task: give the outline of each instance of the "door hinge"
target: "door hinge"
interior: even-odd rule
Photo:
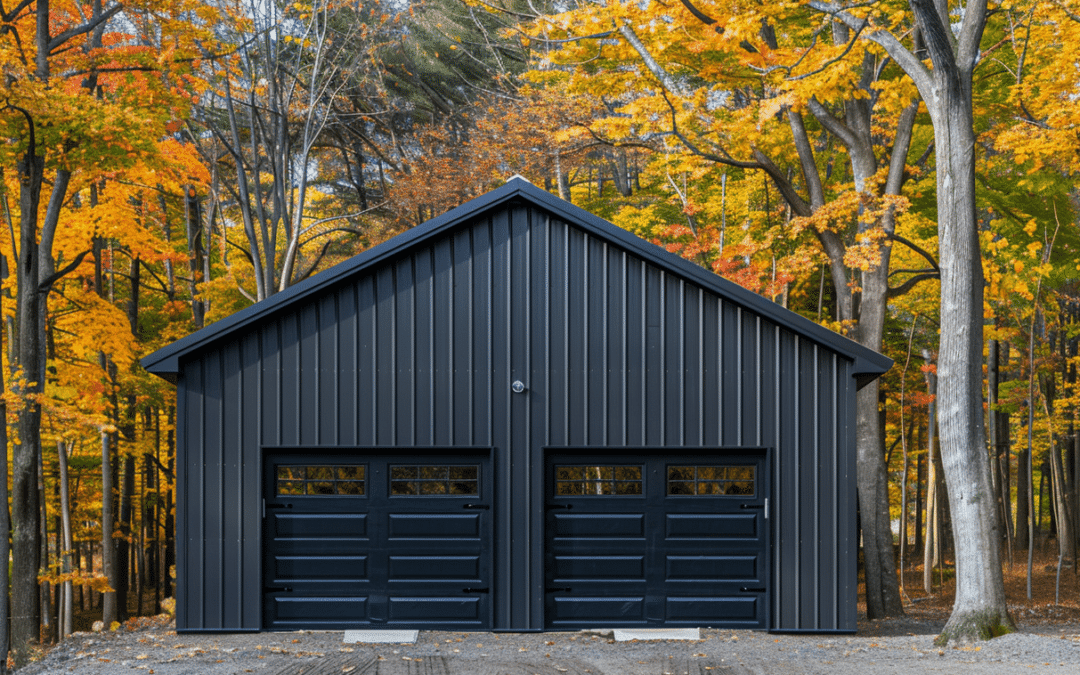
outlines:
[[[769,518],[769,499],[767,496],[764,501],[764,518],[767,519]]]

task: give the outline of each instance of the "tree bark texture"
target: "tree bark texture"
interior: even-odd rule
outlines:
[[[940,276],[941,280],[938,421],[942,462],[954,531],[957,589],[952,615],[938,639],[939,643],[985,639],[1014,629],[1005,600],[1000,560],[999,537],[992,513],[994,498],[985,443],[982,400],[983,282],[975,194],[975,136],[972,111],[972,73],[978,62],[987,16],[987,0],[974,0],[965,6],[958,32],[953,30],[946,0],[908,0],[925,53],[916,54],[905,47],[897,36],[848,13],[843,5],[816,0],[810,0],[809,6],[835,17],[885,49],[915,84],[929,112],[934,130],[937,192]],[[923,63],[928,55],[932,68]]]
[[[108,580],[112,590],[103,594],[102,607],[102,621],[108,629],[112,623],[118,620],[117,596],[116,591],[117,584],[116,546],[113,538],[114,522],[114,480],[112,444],[112,435],[103,429],[100,433],[102,460],[102,573]]]
[[[1000,559],[1000,536],[994,516],[995,500],[985,442],[982,399],[983,305],[983,280],[975,194],[975,136],[972,110],[971,81],[985,19],[985,0],[969,4],[955,54],[949,25],[943,24],[935,5],[927,0],[911,0],[935,69],[918,83],[934,126],[941,282],[941,316],[938,367],[938,419],[942,463],[947,484],[955,547],[956,571],[956,594],[951,617],[937,640],[938,644],[986,639],[1015,630],[1006,602]]]
[[[16,351],[17,361],[24,375],[23,382],[12,383],[13,390],[26,396],[28,402],[17,414],[18,441],[13,447],[11,508],[12,522],[11,636],[13,660],[17,668],[27,663],[32,644],[37,641],[40,612],[37,572],[40,561],[40,532],[38,519],[37,460],[40,450],[40,406],[35,397],[41,392],[41,383],[35,381],[41,362],[41,337],[37,331],[41,306],[38,290],[39,271],[38,248],[38,212],[44,173],[44,158],[34,152],[34,133],[30,131],[31,146],[18,163],[20,182],[20,239],[16,271],[18,281]]]
[[[61,571],[66,574],[72,572],[72,554],[73,546],[67,452],[67,443],[62,440],[57,442],[62,528],[62,566]],[[59,635],[61,640],[70,635],[73,629],[73,583],[69,580],[63,583],[62,592],[63,601],[61,615],[59,623]]]
[[[11,524],[9,508],[8,483],[8,463],[9,459],[6,398],[4,398],[5,388],[5,374],[0,366],[0,420],[4,420],[0,425],[0,472],[0,560],[9,561],[11,552],[10,539]],[[0,675],[6,675],[8,657],[10,646],[10,595],[6,592],[0,592]],[[0,565],[0,589],[9,589],[9,564]],[[6,271],[6,259],[0,255],[0,270]]]
[[[927,370],[925,377],[927,384],[927,391],[931,398],[928,407],[927,433],[926,520],[923,554],[923,581],[924,591],[928,594],[933,594],[933,568],[941,562],[941,515],[940,502],[943,495],[937,437],[937,375],[931,370]],[[928,366],[933,363],[932,356],[928,350],[923,350],[924,361]]]

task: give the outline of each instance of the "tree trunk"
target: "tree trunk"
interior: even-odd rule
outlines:
[[[997,523],[991,512],[996,506],[985,449],[982,396],[983,279],[975,198],[975,137],[971,105],[971,64],[955,69],[939,66],[939,59],[935,59],[933,92],[923,92],[934,124],[937,177],[938,224],[941,277],[941,313],[939,360],[939,422],[942,462],[947,484],[955,547],[956,571],[956,595],[951,616],[936,643],[988,639],[1015,629],[1004,594]],[[947,30],[934,12],[939,34]],[[926,33],[926,17],[920,13],[920,25]],[[932,54],[942,45],[931,47]]]
[[[28,662],[31,648],[38,638],[40,615],[37,573],[40,562],[40,532],[38,520],[37,462],[40,451],[40,428],[41,416],[39,398],[43,384],[35,381],[41,362],[41,337],[37,329],[42,308],[38,290],[39,274],[37,223],[44,170],[44,157],[36,155],[31,132],[31,147],[17,163],[20,180],[20,229],[19,258],[17,265],[17,326],[16,347],[17,365],[28,380],[13,382],[12,387],[15,392],[25,396],[26,403],[17,414],[17,442],[13,448],[11,506],[12,510],[11,649],[16,669]]]
[[[113,541],[116,547],[117,585],[112,588],[116,591],[116,597],[118,621],[124,622],[129,616],[128,605],[131,575],[131,548],[130,539],[131,535],[132,503],[134,485],[134,458],[130,455],[126,455],[121,460],[118,455],[118,461],[121,465],[118,516],[117,522],[120,536]]]
[[[1000,473],[1002,478],[1001,493],[999,500],[1003,508],[1002,521],[1005,528],[1005,535],[1010,565],[1012,565],[1016,538],[1013,516],[1012,495],[1010,423],[1009,414],[1006,410],[993,413],[996,419],[999,460],[1001,466]],[[1009,342],[999,345],[999,383],[1006,381],[1008,376],[1009,348]]]
[[[991,339],[988,344],[987,383],[988,425],[989,456],[991,471],[991,480],[997,505],[998,526],[1003,538],[1007,538],[1008,529],[1004,515],[1006,511],[1003,501],[1003,480],[999,455],[1000,449],[998,417],[995,409],[998,403],[999,381],[999,344],[997,340]]]
[[[118,618],[118,613],[116,589],[118,585],[116,570],[116,550],[113,535],[114,526],[113,499],[114,486],[113,469],[112,435],[107,430],[101,430],[100,436],[102,463],[102,573],[108,579],[111,589],[103,594],[102,603],[102,620],[107,630]]]
[[[195,192],[193,187],[188,187],[189,192],[185,201],[185,208],[186,220],[185,224],[188,246],[189,268],[189,289],[194,325],[196,329],[203,328],[205,321],[205,304],[199,294],[199,284],[202,280],[202,273],[204,258],[204,247],[201,202]]]
[[[37,473],[38,483],[37,487],[40,507],[39,519],[41,550],[41,566],[38,572],[39,596],[41,608],[41,624],[39,628],[39,638],[42,643],[48,644],[54,642],[55,624],[55,618],[53,614],[52,585],[48,580],[50,558],[48,520],[48,504],[45,480],[43,453],[39,453],[38,458]]]
[[[5,392],[5,375],[0,358],[0,560],[6,563],[0,565],[0,602],[0,675],[6,675],[10,641],[10,596],[6,591],[9,587],[9,565],[5,562],[10,560],[11,549],[10,542],[11,522],[9,510],[8,487],[8,462],[9,458],[8,443],[7,410]],[[6,257],[0,255],[0,277],[7,278],[7,264]],[[0,293],[0,303],[3,297]]]
[[[924,492],[922,488],[924,476],[923,466],[924,464],[923,458],[925,453],[921,453],[916,456],[915,506],[914,521],[914,542],[913,549],[917,551],[923,548],[923,524]],[[922,428],[920,424],[917,430],[918,431],[914,447],[922,447]]]
[[[1031,452],[1028,446],[1022,445],[1017,458],[1016,504],[1015,513],[1015,540],[1018,546],[1028,547],[1029,535],[1029,523],[1031,516],[1029,505],[1031,501],[1029,477],[1031,473]]]
[[[67,451],[67,443],[61,440],[57,442],[59,470],[60,505],[63,537],[62,550],[62,573],[67,574],[72,571],[72,557],[71,553],[73,549]],[[59,624],[61,641],[70,635],[73,629],[73,583],[69,580],[63,583],[63,604]]]
[[[923,583],[925,592],[930,595],[933,591],[933,568],[940,564],[941,552],[941,513],[940,502],[942,497],[940,461],[938,454],[937,427],[937,378],[933,370],[926,370],[927,391],[931,398],[928,406],[927,447],[926,514],[926,523],[923,556]],[[932,357],[928,350],[923,350],[924,363],[928,366],[933,364]]]
[[[175,592],[172,581],[171,569],[176,563],[176,549],[174,505],[176,467],[175,452],[175,436],[176,410],[175,406],[169,406],[168,415],[170,424],[166,436],[166,445],[168,456],[167,468],[173,482],[165,489],[164,522],[165,545],[163,559],[164,576],[162,580],[165,597],[175,597]]]

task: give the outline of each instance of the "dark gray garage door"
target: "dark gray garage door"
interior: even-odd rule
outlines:
[[[264,477],[265,512],[264,523],[263,618],[267,629],[338,629],[380,625],[422,628],[489,628],[491,624],[491,572],[492,485],[489,455],[485,453],[472,456],[275,454],[266,459]]]
[[[768,478],[764,453],[732,455],[699,455],[619,454],[587,455],[549,454],[546,469],[546,622],[549,628],[656,626],[765,627],[768,590],[767,529]]]

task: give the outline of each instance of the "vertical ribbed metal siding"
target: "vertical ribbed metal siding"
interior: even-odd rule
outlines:
[[[260,628],[260,462],[263,447],[492,446],[496,456],[496,628],[542,627],[543,542],[542,479],[544,448],[561,446],[694,447],[775,447],[772,622],[774,629],[854,629],[854,453],[851,411],[855,391],[849,363],[817,345],[541,211],[510,206],[358,278],[228,344],[185,364],[179,389],[180,444],[184,452],[178,532],[186,543],[177,626],[210,631]],[[508,385],[516,378],[527,384],[527,394],[511,395]]]

